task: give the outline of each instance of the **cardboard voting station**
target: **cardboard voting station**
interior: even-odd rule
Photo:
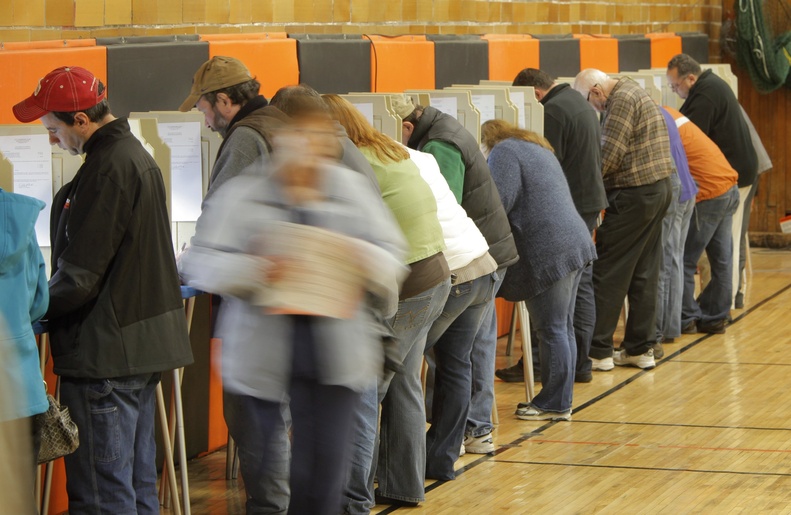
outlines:
[[[404,93],[411,96],[416,104],[424,106],[431,106],[455,118],[475,137],[476,141],[480,143],[480,124],[481,117],[480,113],[473,104],[471,95],[469,90],[408,90]]]
[[[400,142],[401,140],[401,119],[393,111],[390,104],[390,94],[384,93],[376,93],[357,92],[341,95],[353,105],[362,113],[375,129]]]
[[[222,138],[205,126],[203,115],[195,110],[187,113],[169,111],[133,112],[129,119],[135,119],[145,124],[152,124],[156,129],[159,137],[169,150],[167,166],[169,173],[168,195],[170,207],[174,248],[177,253],[189,243],[195,231],[195,223],[200,214],[202,200],[207,190],[210,176]]]

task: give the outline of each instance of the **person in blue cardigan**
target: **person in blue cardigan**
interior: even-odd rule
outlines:
[[[530,403],[520,403],[515,413],[522,420],[571,420],[572,398],[577,350],[573,323],[576,295],[582,271],[596,256],[596,250],[586,226],[576,209],[561,166],[545,138],[533,132],[521,129],[501,120],[489,120],[482,125],[482,147],[489,152],[488,163],[508,217],[519,254],[524,258],[510,267],[498,294],[511,302],[525,301],[539,341],[542,389]]]
[[[38,351],[32,325],[46,313],[49,299],[45,263],[37,242],[35,226],[39,213],[45,206],[44,202],[33,198],[0,190],[0,293],[0,373],[3,379],[4,401],[0,406],[0,427],[4,430],[15,430],[22,435],[23,444],[13,449],[12,456],[4,455],[3,460],[16,463],[30,471],[24,479],[29,481],[29,498],[31,509],[34,505],[33,488],[33,470],[38,452],[39,440],[35,416],[47,411],[48,405],[39,364]]]

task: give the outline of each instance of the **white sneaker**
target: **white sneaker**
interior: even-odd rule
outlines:
[[[460,448],[459,457],[464,456],[466,453],[466,448],[464,443],[462,443]]]
[[[487,454],[495,452],[495,447],[491,433],[477,437],[471,436],[472,435],[466,436],[463,445],[466,451],[473,454]]]
[[[626,350],[617,350],[614,352],[613,361],[615,365],[624,366],[632,366],[643,369],[653,369],[656,365],[654,357],[653,349],[649,348],[647,352],[641,355],[633,356],[627,354]]]
[[[592,370],[599,371],[611,371],[614,367],[614,362],[612,357],[607,357],[609,358],[597,359],[591,358],[592,364]]]

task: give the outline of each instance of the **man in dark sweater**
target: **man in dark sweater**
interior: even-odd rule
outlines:
[[[739,242],[744,223],[749,224],[749,206],[745,207],[746,202],[752,186],[757,179],[758,163],[757,155],[751,139],[749,128],[743,116],[736,96],[728,84],[710,70],[702,71],[700,64],[687,54],[678,54],[668,62],[667,78],[672,90],[685,100],[679,111],[703,131],[721,150],[730,164],[737,172],[740,203],[733,217],[733,242]],[[733,244],[732,285],[739,285],[740,245]],[[734,286],[732,296],[738,290]]]
[[[269,106],[267,100],[259,93],[260,83],[253,78],[243,63],[233,57],[215,56],[203,64],[195,74],[191,91],[179,109],[186,112],[195,107],[205,116],[206,125],[223,136],[203,204],[226,182],[253,166],[258,166],[263,170],[270,157],[272,132],[284,126],[289,118],[277,108]],[[248,497],[247,508],[248,512],[270,509],[276,512],[285,512],[289,504],[289,445],[287,424],[283,415],[276,420],[262,421],[261,413],[270,413],[266,401],[225,388],[223,393],[224,415],[229,431],[239,450],[240,465]],[[220,296],[213,296],[213,318],[216,319],[220,308]],[[223,352],[226,356],[237,351],[224,344]],[[272,436],[268,442],[260,440],[263,433]],[[266,423],[277,429],[262,426]]]
[[[577,210],[592,236],[600,213],[608,205],[601,175],[601,134],[599,121],[596,113],[583,97],[567,84],[557,84],[549,74],[534,68],[526,68],[517,75],[513,82],[513,86],[530,86],[534,88],[536,97],[544,107],[544,135],[552,146],[565,175]],[[575,382],[588,382],[592,380],[591,363],[589,353],[596,315],[592,278],[592,266],[586,266],[582,274],[575,303],[574,325],[577,348],[577,358],[575,373]],[[524,375],[521,361],[512,367],[496,371],[496,375],[504,381],[523,381]],[[534,353],[534,362],[538,356]]]
[[[41,119],[52,144],[86,158],[72,182],[65,185],[55,196],[51,213],[52,273],[49,283],[50,304],[47,313],[55,373],[61,376],[61,402],[67,406],[80,431],[80,447],[65,458],[70,513],[122,513],[159,514],[156,486],[155,393],[162,372],[193,363],[174,256],[163,180],[157,164],[131,132],[128,121],[111,115],[104,85],[90,71],[77,67],[61,67],[41,79],[33,95],[13,107],[15,118],[26,123]]]

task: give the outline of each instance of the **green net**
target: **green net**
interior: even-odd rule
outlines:
[[[736,0],[737,58],[740,65],[746,69],[759,92],[768,93],[775,90],[791,79],[789,72],[791,68],[791,9],[786,0]]]

